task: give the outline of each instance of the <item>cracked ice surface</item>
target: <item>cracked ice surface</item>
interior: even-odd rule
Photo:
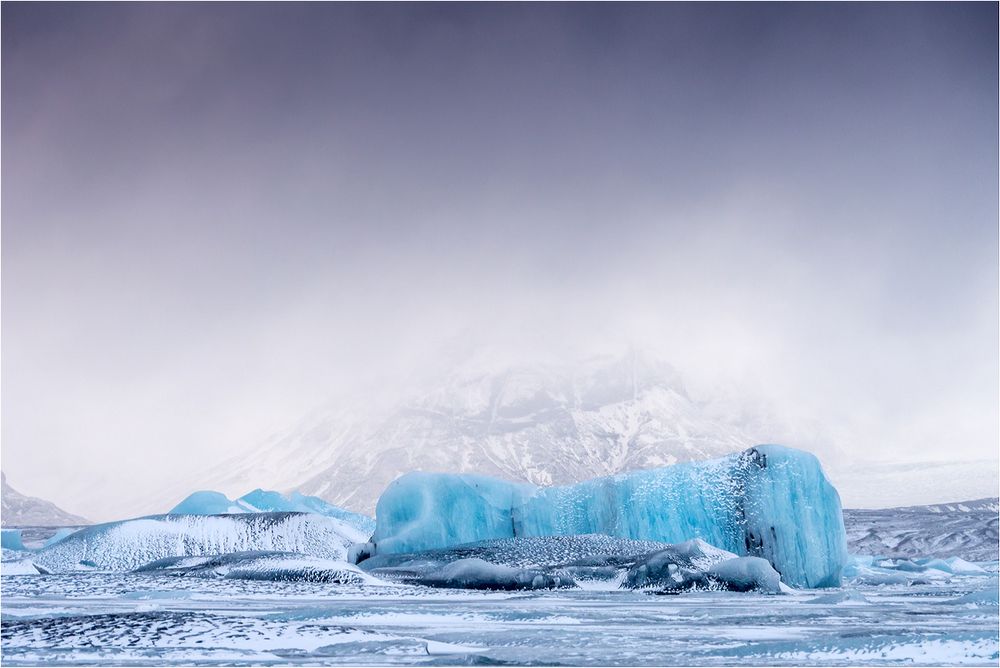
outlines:
[[[668,597],[623,590],[568,590],[511,593],[440,590],[402,584],[378,586],[300,582],[272,582],[178,577],[163,574],[79,572],[55,575],[2,576],[2,661],[8,665],[161,665],[170,664],[439,665],[443,664],[698,665],[996,665],[999,651],[996,573],[954,577],[918,584],[866,586],[778,595],[697,591]]]

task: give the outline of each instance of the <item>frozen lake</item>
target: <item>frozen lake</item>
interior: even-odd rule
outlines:
[[[83,572],[59,575],[2,576],[2,658],[5,665],[315,664],[470,665],[857,665],[997,665],[999,647],[996,573],[917,585],[866,586],[778,595],[714,592],[693,592],[670,596],[615,590],[607,583],[588,589],[511,593],[429,589],[410,585],[366,586],[187,578],[160,574]]]

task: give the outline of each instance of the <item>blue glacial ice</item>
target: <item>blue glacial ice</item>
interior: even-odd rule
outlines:
[[[248,513],[233,515],[158,515],[91,526],[78,531],[60,541],[35,553],[31,560],[47,569],[58,572],[78,570],[81,566],[113,571],[131,570],[155,560],[170,557],[213,555],[260,550],[290,552],[339,561],[345,560],[350,545],[366,540],[366,536],[353,527],[337,519],[314,514],[294,513]]]
[[[24,545],[22,541],[21,531],[18,529],[2,529],[0,532],[0,546],[5,549],[10,550],[23,551],[27,549]]]
[[[212,515],[242,513],[252,512],[247,507],[243,506],[236,501],[231,500],[223,494],[215,491],[204,490],[192,493],[170,510],[168,514],[203,515]]]
[[[375,522],[373,518],[343,509],[314,496],[303,495],[297,492],[293,492],[287,496],[275,491],[257,489],[232,501],[222,493],[214,491],[198,491],[191,494],[170,510],[168,514],[206,515],[272,512],[299,512],[316,514],[334,518],[352,525],[367,536],[371,536],[375,528]]]
[[[376,508],[377,525],[374,540],[378,554],[420,551],[491,539],[527,536],[597,534],[678,544],[694,537],[737,555],[763,557],[777,570],[785,584],[802,587],[838,586],[847,560],[846,539],[839,496],[825,476],[817,459],[809,453],[767,444],[725,458],[600,478],[569,486],[543,488],[474,475],[410,473],[394,481],[381,496]]]

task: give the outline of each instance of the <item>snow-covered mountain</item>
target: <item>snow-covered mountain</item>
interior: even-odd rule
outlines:
[[[850,549],[853,553],[906,558],[917,556],[931,556],[945,558],[955,556],[974,561],[997,560],[1000,547],[998,532],[1000,498],[986,498],[979,500],[942,504],[871,510],[861,509],[844,509],[844,518]]]
[[[0,472],[0,499],[2,499],[2,526],[75,526],[89,524],[88,520],[64,511],[51,502],[22,494],[9,485],[4,474]]]
[[[739,411],[692,397],[674,367],[632,351],[623,356],[594,358],[582,362],[500,366],[464,363],[442,377],[423,379],[398,399],[368,396],[315,412],[285,433],[273,437],[254,450],[217,468],[205,486],[237,494],[259,485],[302,492],[359,512],[372,513],[379,494],[399,475],[414,470],[480,473],[543,485],[571,483],[597,476],[714,457],[740,450],[767,439],[766,430]]]

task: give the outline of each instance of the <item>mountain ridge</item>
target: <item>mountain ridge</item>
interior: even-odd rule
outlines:
[[[51,502],[40,498],[27,496],[14,489],[7,481],[5,473],[0,472],[0,499],[2,499],[2,526],[74,526],[90,524],[89,520],[63,510]]]

